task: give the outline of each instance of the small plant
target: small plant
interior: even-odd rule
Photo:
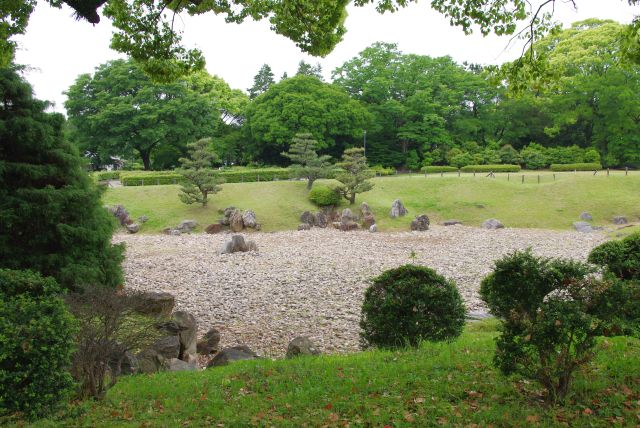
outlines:
[[[415,250],[411,250],[411,251],[409,255],[409,259],[410,259],[412,264],[416,264],[415,263],[417,259],[417,254]]]
[[[309,193],[309,200],[316,205],[321,206],[335,206],[339,204],[341,200],[341,196],[336,190],[331,188],[327,186],[314,186]]]
[[[460,295],[454,283],[426,267],[414,265],[405,265],[398,268],[388,270],[373,280],[372,284],[365,293],[360,324],[362,330],[361,337],[365,345],[369,345],[390,348],[407,345],[416,346],[423,340],[434,341],[453,340],[461,334],[465,321],[465,309]]]
[[[183,176],[185,181],[182,185],[180,197],[181,201],[187,204],[199,203],[206,207],[209,194],[214,194],[221,190],[220,184],[224,182],[212,168],[212,164],[218,157],[208,149],[210,143],[210,139],[201,139],[193,143],[187,144],[190,154],[190,158],[180,158],[182,168],[176,171]]]
[[[335,175],[335,179],[341,182],[341,186],[336,189],[344,198],[348,200],[350,204],[355,204],[355,199],[357,194],[372,190],[373,184],[368,180],[374,177],[375,173],[368,168],[363,148],[351,148],[344,151],[341,162],[336,165],[343,170]]]
[[[0,269],[0,416],[9,413],[20,412],[30,417],[41,416],[52,411],[69,396],[73,385],[73,380],[69,372],[69,368],[74,347],[74,339],[76,324],[63,301],[59,296],[62,290],[55,280],[50,277],[44,278],[38,274],[28,271]]]

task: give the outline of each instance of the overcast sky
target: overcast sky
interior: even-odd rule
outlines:
[[[325,79],[329,80],[331,71],[376,41],[397,43],[402,52],[438,56],[449,55],[459,62],[467,61],[484,64],[497,64],[514,59],[520,52],[521,46],[506,47],[510,37],[482,37],[479,33],[467,37],[460,29],[450,27],[447,18],[430,9],[426,1],[419,4],[414,4],[394,14],[379,15],[372,5],[365,7],[349,7],[349,15],[346,22],[347,34],[333,52],[324,58],[315,58],[304,54],[289,40],[270,31],[268,22],[246,22],[242,24],[226,24],[222,18],[211,14],[195,17],[181,15],[180,24],[184,32],[183,44],[201,49],[206,59],[208,71],[221,77],[233,87],[245,90],[252,85],[254,76],[263,63],[271,65],[277,80],[285,71],[290,75],[294,74],[301,58],[313,64],[319,61],[323,68]],[[92,72],[97,65],[123,56],[109,49],[112,28],[107,18],[95,27],[84,21],[75,21],[70,9],[53,9],[41,0],[30,21],[26,36],[15,39],[20,43],[15,62],[33,67],[26,77],[34,87],[37,97],[55,102],[55,111],[64,112],[63,102],[65,98],[63,94],[79,74]],[[635,14],[640,14],[640,8],[628,6],[627,0],[577,0],[577,11],[563,1],[557,1],[555,18],[567,26],[573,22],[592,17],[614,19],[620,22],[629,22]]]

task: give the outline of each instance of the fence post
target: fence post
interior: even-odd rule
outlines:
[[[158,177],[157,180],[157,185],[160,185],[160,181]]]
[[[524,174],[523,176],[522,174],[522,184],[524,184],[525,178]]]
[[[607,177],[609,177],[610,172],[610,168],[607,168]]]
[[[628,167],[625,167],[625,176],[629,175],[628,174]]]
[[[593,176],[595,176],[597,174],[597,170],[594,170]]]
[[[475,169],[473,172],[473,175],[475,178],[476,174]]]
[[[510,181],[510,173],[508,173],[507,178],[508,181]]]
[[[443,177],[443,171],[441,171],[441,177]]]
[[[143,186],[144,186],[144,179],[141,179],[140,181],[140,185]]]
[[[554,182],[556,179],[556,175],[554,172],[553,177]]]
[[[540,182],[540,175],[538,175],[537,177],[538,185]]]
[[[460,177],[460,170],[458,170],[458,177]]]

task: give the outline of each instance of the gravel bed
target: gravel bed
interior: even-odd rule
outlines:
[[[124,263],[126,287],[151,291],[165,291],[176,295],[176,308],[192,312],[198,321],[200,334],[215,326],[222,330],[222,346],[245,344],[263,356],[282,357],[291,338],[300,335],[309,336],[324,353],[345,353],[359,350],[358,325],[361,303],[369,279],[387,269],[411,262],[410,255],[413,250],[416,254],[415,263],[428,266],[456,282],[469,311],[485,311],[478,295],[480,281],[492,269],[494,260],[514,250],[532,247],[535,254],[585,260],[591,249],[607,239],[603,233],[584,233],[526,229],[487,230],[457,225],[449,227],[434,226],[427,232],[386,233],[342,232],[331,229],[269,233],[253,233],[245,236],[258,244],[259,252],[220,255],[219,250],[231,235],[226,233],[215,235],[197,234],[176,236],[154,235],[115,235],[114,241],[127,243],[126,259]]]

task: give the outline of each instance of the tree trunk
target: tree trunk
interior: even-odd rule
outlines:
[[[144,166],[144,170],[150,170],[150,150],[144,151],[139,149],[139,153],[142,160]]]
[[[307,184],[307,190],[310,190],[312,187],[315,180],[310,178],[309,177]]]
[[[208,201],[207,196],[208,198],[208,192],[206,191],[202,191],[203,198],[202,199],[202,206],[203,208],[207,206]]]
[[[353,205],[355,203],[356,193],[354,192],[352,193],[351,194],[349,200],[350,201],[350,205]]]

